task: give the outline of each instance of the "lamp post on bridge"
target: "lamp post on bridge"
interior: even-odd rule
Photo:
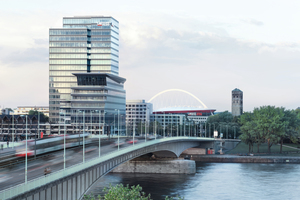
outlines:
[[[178,116],[176,116],[177,126],[177,137],[179,137],[178,122],[179,124],[178,120]]]
[[[171,115],[171,138],[173,133],[172,129],[173,117],[172,112]]]
[[[185,132],[186,126],[186,122],[185,117],[183,121],[185,122],[183,122],[184,128],[183,136],[186,136],[186,130]]]
[[[156,113],[154,113],[154,118],[155,132],[155,141],[156,139],[156,134],[157,136],[156,129]]]
[[[189,119],[189,138],[191,135],[191,129],[190,124],[191,126],[191,121]]]
[[[205,125],[204,124],[205,128],[205,138],[207,136],[206,131],[207,133],[206,127],[207,129],[207,125],[206,124],[207,124],[205,120]]]
[[[27,117],[28,117],[26,114],[26,130],[25,128],[26,132],[26,135],[25,133],[26,139],[26,143],[25,141],[26,146],[25,161],[25,184],[27,184],[27,159],[28,157],[27,152],[28,154],[27,147],[27,131],[28,133],[27,126]]]
[[[83,110],[83,163],[85,163],[85,110]]]
[[[118,114],[118,152],[119,150],[119,134],[120,130],[119,125],[119,115],[120,117],[119,111],[121,110],[118,109],[114,109],[117,110]]]
[[[165,112],[163,112],[164,114],[164,139],[165,137],[165,131],[166,125],[165,116]]]
[[[65,160],[66,154],[65,156],[66,150],[66,143],[65,145],[66,140],[65,142],[66,136],[66,123],[65,125],[66,117],[66,110],[64,113],[64,157],[63,155],[64,159],[64,169],[65,171],[66,162],[66,158]]]

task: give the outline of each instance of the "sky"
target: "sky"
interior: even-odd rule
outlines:
[[[32,105],[41,106],[48,106],[49,74],[49,28],[62,27],[62,17],[100,15],[111,16],[119,21],[120,33],[119,67],[120,71],[119,76],[126,78],[125,88],[128,100],[139,99],[148,100],[159,92],[169,89],[179,89],[184,90],[194,95],[208,107],[219,111],[231,110],[231,91],[237,87],[244,92],[244,111],[251,111],[256,107],[267,105],[281,106],[290,109],[295,109],[300,106],[300,71],[299,67],[300,61],[300,1],[256,0],[246,1],[234,0],[187,0],[183,1],[155,0],[148,1],[138,0],[117,1],[113,0],[107,1],[99,0],[95,1],[61,0],[42,1],[38,0],[0,0],[0,106],[13,108]]]

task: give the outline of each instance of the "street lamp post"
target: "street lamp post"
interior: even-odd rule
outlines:
[[[38,112],[38,137],[39,139],[40,129],[40,112]]]
[[[191,135],[191,126],[190,128],[191,121],[189,119],[189,138]]]
[[[25,161],[25,184],[27,184],[27,156],[28,158],[27,153],[27,114],[26,117],[26,146]]]
[[[184,120],[183,125],[183,136],[185,136],[185,117],[184,119],[183,122]]]
[[[105,135],[105,116],[106,112],[104,110],[103,115],[104,118],[103,123],[103,135]]]
[[[207,136],[206,131],[207,133],[207,128],[206,130],[207,126],[206,124],[207,124],[205,121],[205,138]]]
[[[171,114],[171,138],[172,136],[172,127],[173,119],[172,112]]]
[[[147,132],[146,134],[147,124],[147,120],[145,120],[145,141],[146,143],[146,138]]]
[[[126,117],[125,119],[125,126],[126,136],[128,137],[127,122]]]
[[[165,111],[164,114],[164,139],[165,137],[165,128],[166,124],[165,117]]]
[[[140,134],[142,137],[142,119],[140,120],[141,126],[141,130]]]
[[[157,137],[156,132],[156,113],[154,113],[154,118],[155,132],[155,141],[156,139],[156,135]]]
[[[179,137],[178,122],[178,116],[176,116],[177,126],[177,137]]]
[[[90,127],[91,125],[90,133],[93,134],[93,130],[92,119],[93,121],[92,114],[93,110],[90,110]]]
[[[101,113],[99,109],[99,158],[100,156],[100,144],[101,146],[100,139],[100,130],[101,132],[100,127],[101,117]]]
[[[66,154],[65,156],[66,152],[66,143],[65,145],[66,140],[65,142],[66,136],[66,123],[65,125],[66,117],[66,110],[64,113],[64,157],[63,155],[64,159],[64,169],[65,171],[66,162],[66,158],[65,160]]]
[[[60,119],[61,121],[60,112],[59,114],[59,118],[58,131],[58,135],[60,135]]]
[[[13,111],[12,120],[12,146],[14,149],[14,113]]]
[[[119,122],[119,116],[120,116],[119,112],[120,110],[118,108],[118,152],[119,150],[119,135],[120,131]]]
[[[179,124],[179,128],[180,128],[180,134],[178,135],[183,136],[183,134],[182,134],[182,126]],[[179,116],[179,123],[181,120],[180,119],[181,117]],[[184,121],[182,120],[182,122]],[[182,119],[183,119],[183,118]]]
[[[85,163],[85,138],[84,136],[85,132],[85,110],[83,110],[83,163]]]
[[[135,132],[136,118],[134,118],[133,129],[133,145],[134,147],[134,142]]]
[[[147,136],[146,132],[147,120],[147,108],[144,110],[146,111],[145,124],[145,143],[146,141],[146,134]]]
[[[113,133],[113,137],[115,134],[115,112],[114,114],[114,124]]]

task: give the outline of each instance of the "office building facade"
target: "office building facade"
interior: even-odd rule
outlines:
[[[126,103],[126,119],[127,135],[129,131],[130,132],[135,132],[137,128],[138,125],[145,124],[149,125],[150,121],[150,116],[152,113],[153,109],[153,105],[150,103],[145,102],[145,100],[127,100]]]
[[[49,113],[50,121],[56,123],[61,122],[62,117],[70,123],[83,123],[83,121],[102,125],[98,125],[98,130],[105,122],[106,126],[110,126],[112,116],[117,114],[125,116],[125,101],[124,78],[119,77],[119,22],[112,17],[100,16],[84,16],[78,17],[63,17],[63,28],[50,28],[49,33]],[[83,120],[83,115],[91,117]],[[104,118],[107,118],[106,123]]]
[[[49,33],[49,117],[52,122],[57,122],[59,119],[60,101],[71,100],[71,87],[76,86],[77,84],[77,79],[72,73],[85,73],[89,72],[110,73],[115,75],[119,75],[119,25],[118,21],[111,17],[99,16],[89,17],[63,17],[63,28],[50,28]]]
[[[243,92],[240,90],[236,88],[233,90],[232,91],[232,115],[234,116],[238,116],[242,114],[243,112]]]
[[[145,100],[127,100],[126,103],[126,122],[129,123],[135,120],[135,121],[145,123],[145,122],[150,120],[150,114],[152,114],[153,107],[154,106],[150,103],[145,102]]]

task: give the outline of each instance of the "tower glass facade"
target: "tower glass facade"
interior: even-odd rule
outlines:
[[[112,17],[98,16],[74,17],[63,17],[63,28],[53,28],[49,29],[49,116],[51,122],[58,122],[60,109],[63,107],[69,107],[70,108],[67,112],[71,113],[71,105],[72,95],[72,88],[77,87],[80,81],[81,84],[82,80],[78,80],[74,73],[96,73],[111,74],[115,76],[119,76],[119,22]],[[121,92],[124,97],[124,102],[122,108],[125,113],[125,92],[122,87],[125,80],[115,84],[121,84],[122,90]],[[102,83],[103,87],[103,81],[107,81],[107,76],[102,76],[98,81],[96,85]],[[99,97],[92,99],[95,100],[100,100]],[[120,105],[115,108],[121,109]],[[82,104],[83,108],[88,106]],[[88,100],[92,100],[90,96]],[[79,77],[82,79],[83,75]],[[93,105],[100,105],[99,103]]]

